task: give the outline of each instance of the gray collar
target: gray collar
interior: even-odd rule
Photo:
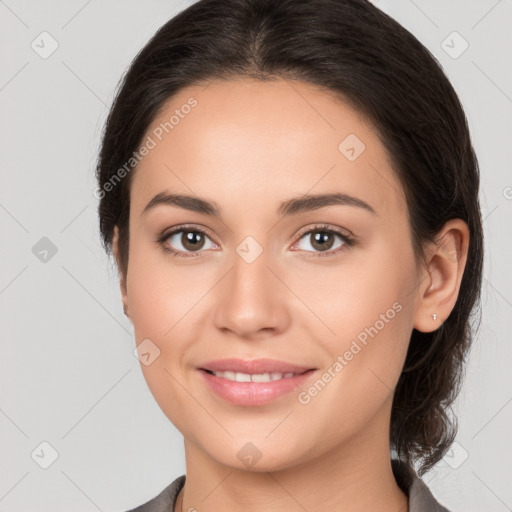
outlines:
[[[396,459],[391,459],[393,473],[398,484],[403,491],[408,495],[409,501],[409,505],[408,512],[451,512],[438,503],[425,483],[411,466],[400,460]]]

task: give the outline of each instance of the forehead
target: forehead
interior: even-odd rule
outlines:
[[[328,91],[305,82],[280,79],[269,82],[249,80],[215,81],[185,88],[166,102],[148,129],[144,140],[151,148],[138,165],[133,178],[131,197],[133,212],[140,212],[151,198],[163,191],[192,194],[212,199],[217,203],[237,205],[246,207],[276,204],[290,197],[308,193],[346,192],[360,197],[374,206],[377,211],[387,210],[406,211],[401,186],[393,170],[386,150],[382,144],[374,127],[365,117]]]

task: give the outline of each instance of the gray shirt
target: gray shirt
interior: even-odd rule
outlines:
[[[393,473],[397,482],[400,487],[407,495],[409,499],[409,507],[407,512],[451,512],[438,503],[423,480],[419,478],[413,468],[398,460],[392,459],[392,465]],[[173,512],[178,495],[185,483],[186,475],[181,475],[164,489],[156,496],[141,506],[126,512]]]

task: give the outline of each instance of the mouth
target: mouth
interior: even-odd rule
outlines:
[[[293,397],[294,393],[306,386],[313,380],[317,369],[309,369],[299,372],[279,372],[249,373],[229,371],[216,371],[200,367],[199,372],[203,382],[216,398],[233,405],[251,407],[264,405],[275,401],[279,398]]]

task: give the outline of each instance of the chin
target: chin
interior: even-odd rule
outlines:
[[[307,460],[307,453],[297,453],[296,443],[292,443],[289,448],[281,444],[275,447],[269,442],[247,441],[236,441],[235,437],[232,444],[218,444],[217,447],[222,447],[223,451],[220,453],[208,450],[211,457],[227,467],[240,471],[255,473],[260,473],[281,471],[297,465],[301,463],[302,459]]]

